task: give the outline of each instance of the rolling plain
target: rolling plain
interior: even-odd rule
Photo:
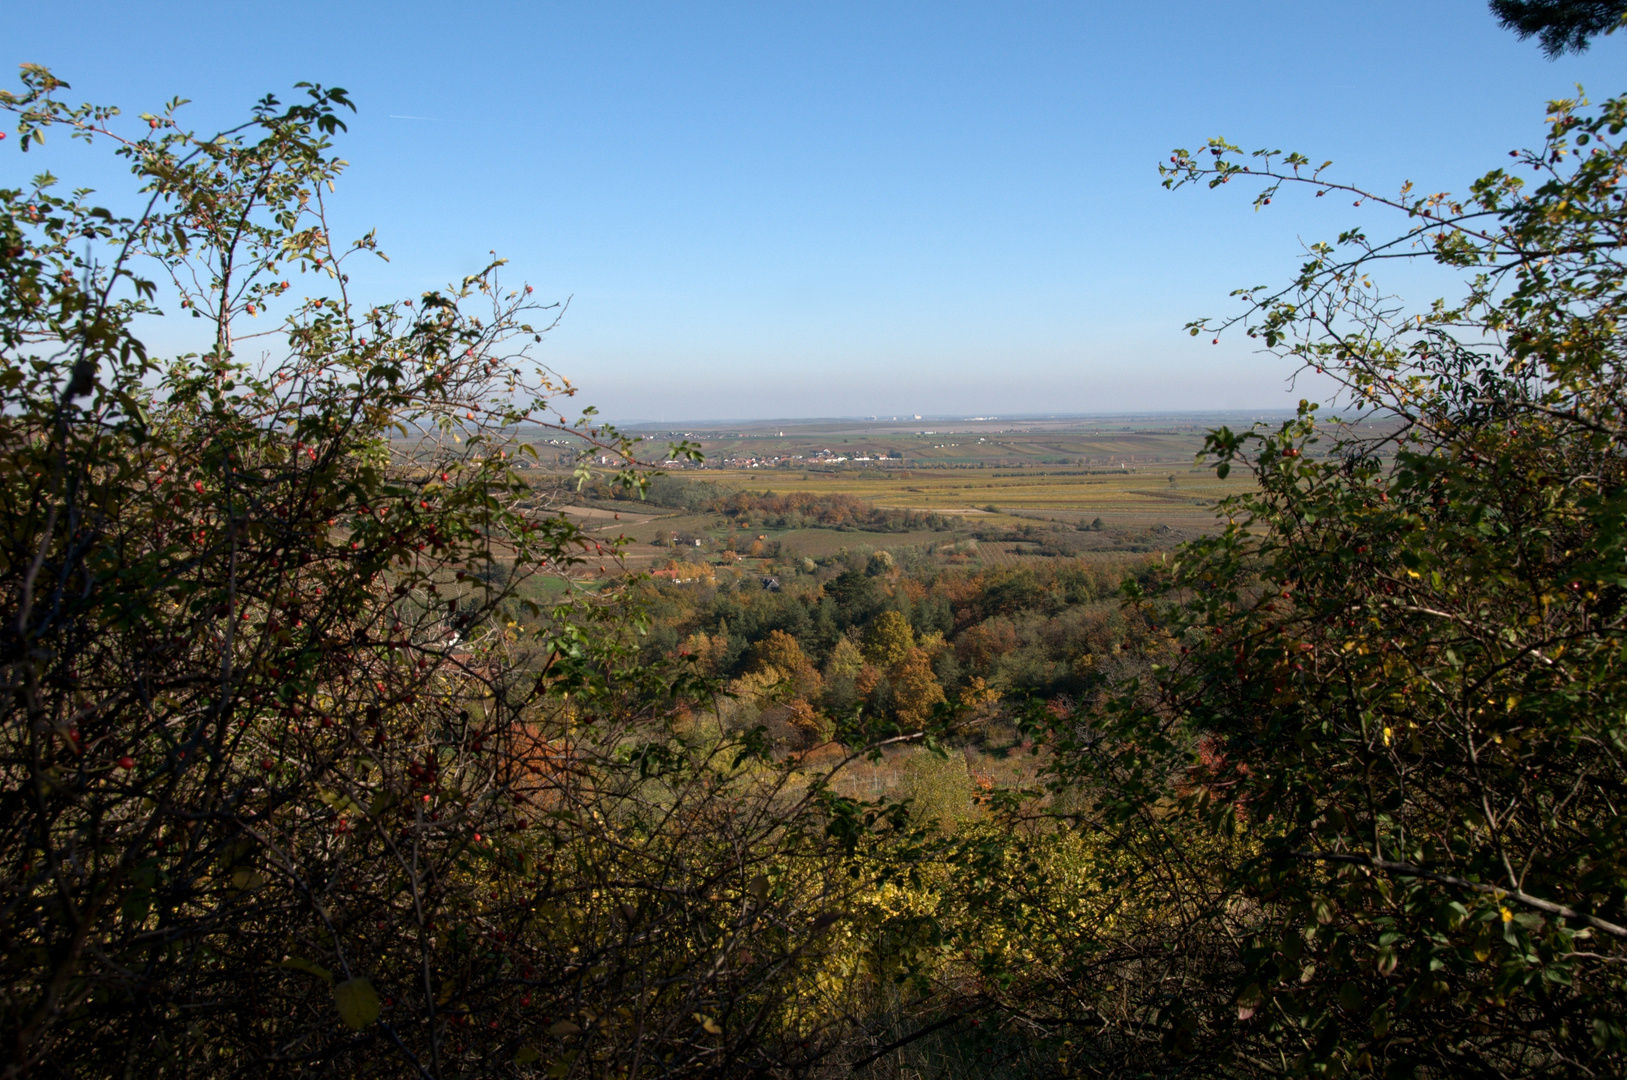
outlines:
[[[735,565],[739,570],[776,574],[803,558],[824,559],[846,552],[885,550],[946,562],[994,565],[1045,557],[1110,559],[1167,549],[1218,527],[1216,508],[1224,497],[1247,490],[1247,475],[1217,479],[1212,463],[1199,460],[1209,429],[1280,423],[1277,415],[1082,418],[1023,421],[842,421],[675,427],[641,431],[645,460],[656,462],[662,478],[646,500],[593,483],[577,492],[562,467],[571,454],[540,445],[537,487],[551,489],[597,538],[622,539],[621,558],[595,559],[582,569],[588,577],[610,579],[680,561]],[[773,515],[728,512],[721,502],[736,492],[757,496],[851,497],[894,516],[886,525],[777,523]],[[666,445],[681,439],[699,445],[705,458],[700,467],[662,458]],[[682,500],[671,497],[674,489],[692,492]]]

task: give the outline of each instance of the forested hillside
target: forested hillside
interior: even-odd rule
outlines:
[[[645,658],[689,657],[708,674],[732,680],[732,688],[785,686],[788,710],[813,732],[831,733],[835,719],[861,707],[866,714],[918,728],[943,701],[984,702],[1002,698],[1085,699],[1103,684],[1102,669],[1127,633],[1127,618],[1117,598],[1124,565],[1148,574],[1146,566],[1122,563],[1105,570],[1101,563],[1059,559],[1034,560],[1040,565],[972,570],[897,563],[887,551],[833,558],[807,573],[777,577],[778,588],[765,590],[756,574],[684,584],[659,578],[641,589],[641,606],[651,621],[643,643]]]

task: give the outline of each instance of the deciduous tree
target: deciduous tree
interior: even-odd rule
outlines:
[[[1545,142],[1475,182],[1466,198],[1401,190],[1390,197],[1340,183],[1299,155],[1245,154],[1219,139],[1163,166],[1167,186],[1255,184],[1260,208],[1296,188],[1393,208],[1405,224],[1380,240],[1358,227],[1309,250],[1301,273],[1283,290],[1243,290],[1238,315],[1193,323],[1194,334],[1244,333],[1303,369],[1336,379],[1363,426],[1321,422],[1311,403],[1281,427],[1213,433],[1208,444],[1219,470],[1249,468],[1256,487],[1223,503],[1224,532],[1182,548],[1166,579],[1132,595],[1165,640],[1154,672],[1057,726],[1058,780],[1089,796],[1088,830],[1110,840],[1096,871],[1103,888],[1163,896],[1167,923],[1125,918],[1123,934],[1081,936],[1076,960],[1122,996],[1096,996],[1077,1016],[1117,1018],[1092,1048],[1104,1073],[1156,1053],[1188,1073],[1464,1076],[1616,1075],[1627,1061],[1627,824],[1620,797],[1627,784],[1627,672],[1622,668],[1627,555],[1627,374],[1620,326],[1627,317],[1626,98],[1591,107],[1581,100],[1551,102]],[[1465,275],[1463,296],[1411,307],[1383,292],[1373,278],[1388,261],[1424,258]],[[1138,977],[1161,954],[1157,985]]]
[[[752,737],[684,741],[674,723],[711,695],[687,670],[637,663],[637,613],[565,584],[564,600],[541,607],[527,583],[611,552],[581,531],[516,469],[519,425],[553,426],[623,464],[619,482],[638,486],[633,443],[591,418],[564,420],[570,386],[526,357],[557,312],[501,280],[499,261],[447,288],[392,302],[362,302],[350,286],[351,260],[376,256],[372,235],[345,246],[330,233],[326,197],[344,166],[331,148],[350,98],[340,89],[305,86],[294,105],[264,98],[243,126],[209,136],[183,129],[177,102],[130,125],[114,109],[63,104],[64,82],[28,66],[20,91],[0,93],[25,151],[64,133],[122,156],[141,189],[132,214],[104,210],[47,174],[0,193],[0,1033],[4,1076],[549,1076],[724,1075],[806,1064],[832,1046],[843,983],[820,977],[842,911],[866,877],[848,873],[876,818],[768,761]],[[134,328],[177,311],[199,329],[198,352],[159,360]]]

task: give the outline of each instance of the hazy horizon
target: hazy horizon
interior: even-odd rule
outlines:
[[[1135,422],[1182,421],[1197,422],[1202,420],[1235,418],[1247,415],[1270,419],[1290,417],[1296,410],[1289,408],[1262,408],[1258,409],[1163,410],[1127,410],[1087,412],[1012,413],[992,415],[957,412],[915,415],[861,413],[821,416],[736,416],[665,418],[605,418],[608,422],[631,429],[659,426],[684,426],[704,429],[721,425],[758,426],[784,425],[806,427],[834,424],[870,423],[883,424],[1002,422],[1017,423],[1089,421],[1122,423]]]

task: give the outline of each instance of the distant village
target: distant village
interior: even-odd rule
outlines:
[[[943,436],[947,441],[920,444],[910,449],[912,454],[931,455],[931,451],[949,451],[973,456],[945,458],[930,456],[905,458],[905,450],[897,448],[825,447],[810,449],[804,443],[799,453],[763,451],[753,453],[710,451],[704,461],[696,462],[681,458],[669,458],[653,463],[662,468],[676,470],[719,469],[737,470],[849,467],[870,468],[1020,468],[1062,465],[1135,472],[1139,455],[1122,453],[1094,454],[1067,453],[1054,457],[988,459],[981,455],[999,442],[1002,432],[981,436],[931,429],[909,433],[917,437]],[[579,464],[584,447],[580,442],[566,438],[548,438],[529,441],[535,457],[520,456],[517,467],[553,469]],[[662,436],[689,440],[750,437],[745,432],[661,432]],[[622,462],[608,454],[593,454],[586,459],[593,465],[616,466]],[[1056,449],[1053,436],[1044,449]],[[1148,463],[1145,454],[1138,464]],[[783,439],[784,431],[773,433]]]

